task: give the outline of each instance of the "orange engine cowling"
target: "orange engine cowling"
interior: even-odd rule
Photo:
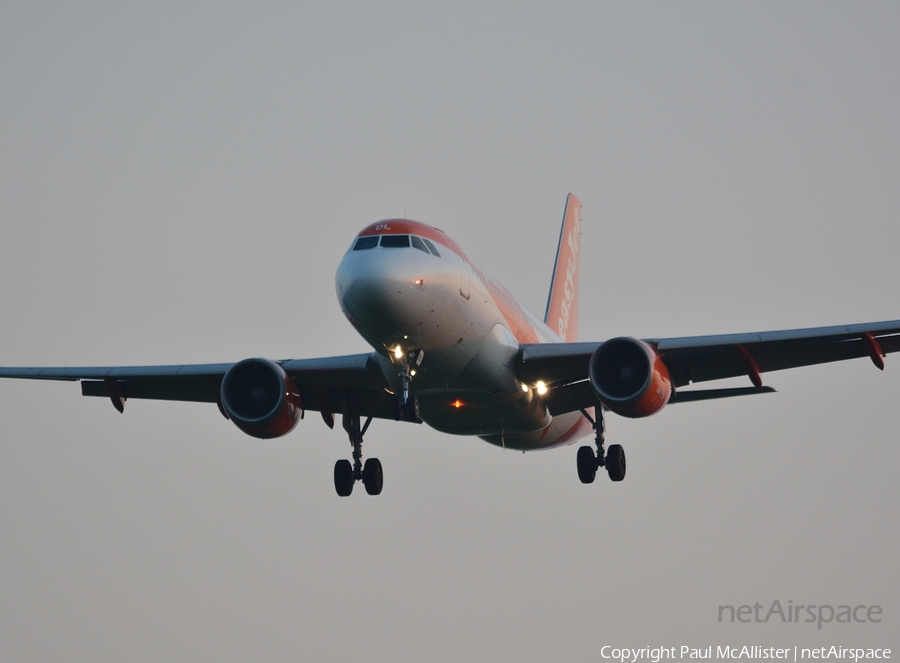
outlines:
[[[232,366],[224,376],[221,386],[221,401],[223,408],[230,418],[242,431],[251,436],[264,439],[282,436],[293,429],[300,417],[301,412],[296,405],[296,390],[290,379],[279,365],[268,359],[245,359]]]
[[[663,361],[649,345],[637,339],[626,337],[621,337],[606,341],[593,353],[589,365],[589,379],[595,394],[607,408],[620,415],[632,418],[647,417],[659,411],[668,403],[672,393],[671,379]]]

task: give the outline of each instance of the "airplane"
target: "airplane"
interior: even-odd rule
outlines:
[[[504,448],[525,451],[564,446],[593,435],[595,445],[579,447],[576,458],[577,474],[582,483],[592,483],[601,467],[616,482],[624,479],[626,466],[622,445],[605,445],[605,412],[632,418],[650,417],[669,404],[774,392],[762,382],[762,373],[866,356],[882,371],[886,354],[900,350],[900,320],[792,330],[673,338],[618,337],[602,341],[578,342],[581,203],[570,193],[566,202],[546,309],[542,320],[520,303],[510,292],[469,259],[461,247],[440,229],[408,219],[389,219],[370,224],[357,234],[338,266],[335,278],[336,295],[344,314],[374,352],[334,357],[278,360],[251,358],[234,363],[159,366],[0,368],[0,377],[80,381],[83,396],[107,397],[121,414],[127,400],[151,399],[215,403],[222,415],[247,435],[267,440],[290,433],[307,411],[317,411],[331,429],[338,414],[351,444],[351,459],[339,459],[334,466],[334,487],[339,496],[349,496],[358,480],[372,496],[383,492],[383,469],[378,458],[362,459],[363,438],[374,419],[424,423],[444,433],[474,436]],[[750,386],[682,389],[692,384],[737,377],[748,377]]]

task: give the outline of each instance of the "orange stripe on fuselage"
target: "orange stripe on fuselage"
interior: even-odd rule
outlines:
[[[594,430],[589,421],[582,415],[581,415],[574,425],[552,443],[555,445],[560,445],[566,443],[571,443],[583,438],[590,434]]]
[[[469,263],[476,275],[483,284],[518,342],[523,343],[540,343],[541,339],[534,326],[526,314],[524,308],[512,294],[500,283],[485,273],[473,263]]]
[[[574,412],[556,416],[552,422],[541,431],[539,442],[544,443],[545,439],[554,427],[554,424],[559,424],[563,418],[577,415],[577,418],[571,426],[559,435],[546,441],[543,448],[548,448],[570,444],[589,435],[593,432],[593,426],[582,414]],[[589,412],[593,413],[596,408],[589,408]]]

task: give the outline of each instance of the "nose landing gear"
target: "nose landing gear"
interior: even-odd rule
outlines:
[[[622,481],[625,476],[626,467],[624,449],[619,445],[611,445],[604,455],[605,429],[605,423],[601,407],[598,405],[596,412],[596,421],[587,414],[586,410],[581,410],[582,414],[591,422],[595,430],[595,442],[597,450],[596,454],[590,446],[583,446],[578,449],[577,458],[577,469],[579,478],[582,483],[588,484],[594,481],[598,467],[605,467],[609,477],[612,481]]]
[[[334,469],[334,483],[337,494],[344,497],[351,495],[355,481],[362,481],[367,493],[371,495],[379,495],[383,490],[383,468],[378,458],[370,458],[362,463],[362,449],[363,437],[374,416],[369,414],[362,426],[357,402],[352,393],[345,395],[343,413],[343,427],[348,434],[352,449],[352,463],[347,459],[337,460]],[[394,397],[394,417],[398,420],[420,423],[418,402],[411,390],[411,381],[417,367],[421,366],[424,356],[422,349],[404,352],[398,344],[392,354],[400,369],[399,375],[402,387],[401,393]]]
[[[414,366],[420,366],[424,356],[424,350],[419,350],[406,353],[401,359],[399,376],[401,380],[402,388],[401,395],[394,401],[394,414],[397,421],[420,422],[419,415],[419,406],[415,395],[411,393],[410,385],[415,371]]]

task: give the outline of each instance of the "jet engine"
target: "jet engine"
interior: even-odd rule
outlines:
[[[671,380],[667,368],[658,354],[647,344],[637,339],[625,337],[608,340],[595,350],[589,364],[589,379],[595,394],[607,408],[620,415],[632,418],[646,417],[656,413],[666,405],[672,394]]]
[[[293,429],[300,417],[299,397],[290,379],[279,365],[267,359],[256,358],[243,360],[230,368],[222,380],[220,396],[223,408],[232,421],[244,432],[251,436],[264,439],[282,436]]]

